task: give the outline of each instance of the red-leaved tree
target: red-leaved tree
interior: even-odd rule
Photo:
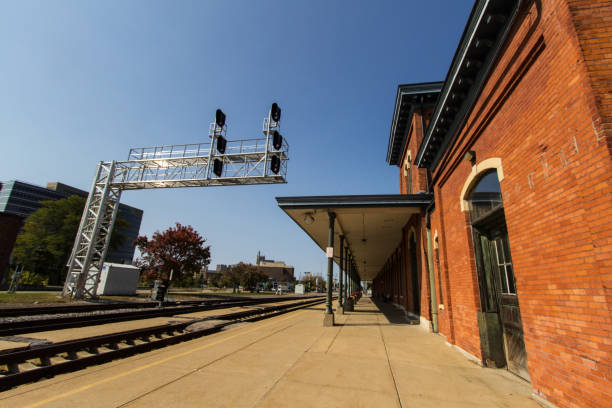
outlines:
[[[145,236],[139,236],[134,244],[141,251],[141,258],[137,259],[137,265],[143,269],[141,277],[148,281],[156,279],[168,280],[170,276],[170,271],[173,270],[173,280],[182,280],[191,274],[195,274],[210,263],[210,246],[204,246],[206,240],[190,226],[186,226],[176,223],[176,227],[171,227],[163,232],[156,231],[150,240]]]

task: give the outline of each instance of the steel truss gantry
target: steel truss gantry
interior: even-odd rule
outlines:
[[[263,124],[264,138],[227,141],[224,153],[219,152],[216,145],[218,140],[226,135],[226,126],[220,127],[215,122],[211,123],[209,130],[210,143],[159,146],[130,149],[127,161],[99,162],[68,263],[68,271],[62,295],[75,298],[96,297],[98,285],[113,228],[118,213],[121,191],[158,188],[195,187],[286,183],[287,166],[289,146],[283,138],[281,147],[276,150],[272,144],[272,133],[279,130],[279,124],[268,115]],[[268,169],[273,156],[279,157],[281,165],[277,174]],[[212,168],[215,161],[221,161],[223,165],[220,177],[214,174]]]

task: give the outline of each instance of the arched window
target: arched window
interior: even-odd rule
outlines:
[[[500,186],[497,173],[494,169],[485,173],[480,179],[469,195],[468,200],[470,203],[470,215],[473,222],[481,218],[490,214],[494,211],[503,207],[503,203],[502,199]]]

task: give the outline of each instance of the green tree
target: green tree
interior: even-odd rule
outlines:
[[[72,196],[67,198],[55,201],[41,201],[42,207],[34,212],[27,218],[22,231],[17,238],[13,254],[16,263],[23,265],[34,281],[42,279],[49,284],[55,285],[63,283],[66,273],[66,264],[70,255],[85,204],[85,199],[78,196]],[[111,238],[110,249],[115,249],[121,245],[124,239],[122,235],[117,233],[117,228],[114,228]],[[118,217],[114,227],[127,225],[126,221]]]
[[[145,236],[139,236],[135,243],[143,256],[136,261],[143,270],[141,277],[145,280],[150,281],[156,279],[169,280],[171,271],[173,271],[173,281],[193,280],[193,275],[209,264],[210,260],[210,246],[204,246],[206,240],[190,226],[184,226],[177,222],[175,228],[171,227],[163,232],[156,231],[150,240]]]
[[[251,264],[247,264],[244,273],[240,282],[244,289],[251,291],[257,290],[260,283],[267,281],[268,276],[262,272],[255,266]]]
[[[223,273],[223,281],[226,286],[232,287],[234,293],[236,293],[238,285],[240,285],[246,272],[249,265],[241,262],[228,268]]]

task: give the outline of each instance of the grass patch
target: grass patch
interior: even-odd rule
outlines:
[[[0,304],[15,303],[23,304],[46,303],[69,303],[70,299],[58,297],[60,293],[56,292],[48,292],[26,293],[21,293],[19,292],[10,294],[3,291],[0,295]]]

